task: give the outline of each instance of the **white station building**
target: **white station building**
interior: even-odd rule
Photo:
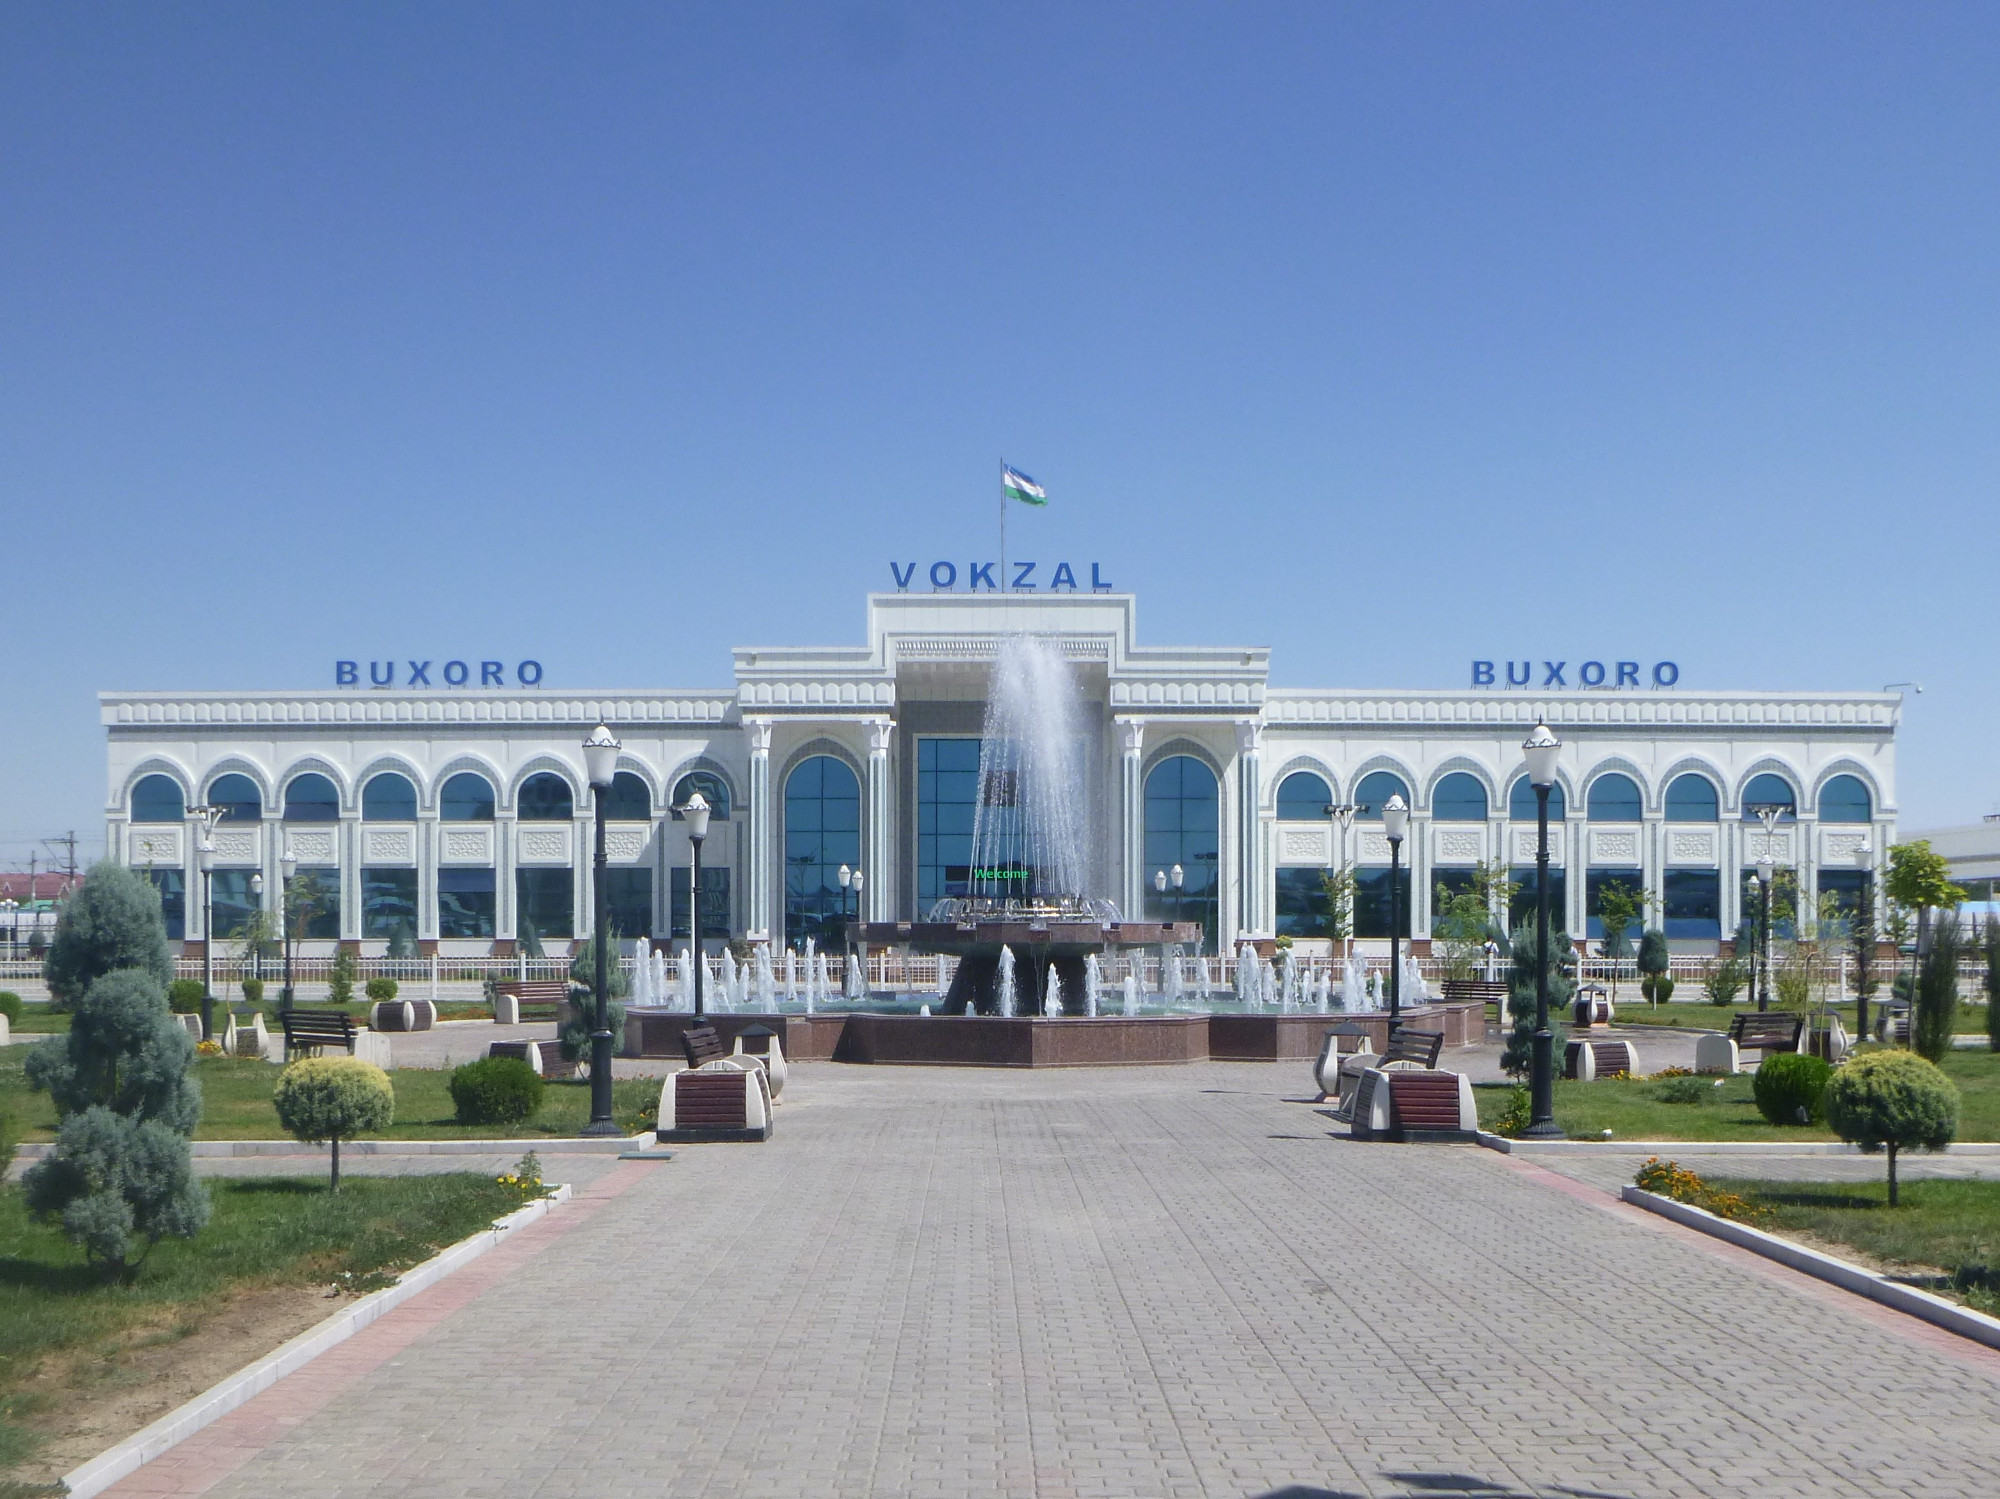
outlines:
[[[1321,935],[1329,869],[1352,868],[1356,934],[1387,938],[1391,856],[1379,809],[1396,792],[1413,810],[1401,856],[1409,930],[1424,938],[1439,889],[1465,888],[1480,864],[1509,866],[1522,910],[1533,897],[1536,810],[1519,747],[1539,716],[1563,739],[1560,782],[1552,797],[1552,895],[1570,933],[1583,935],[1603,884],[1628,883],[1679,949],[1713,952],[1742,916],[1744,875],[1767,850],[1808,888],[1852,894],[1894,838],[1897,693],[1689,692],[1629,663],[1545,663],[1476,663],[1468,690],[1287,688],[1270,684],[1268,649],[1142,645],[1134,597],[1118,593],[906,593],[870,595],[861,645],[735,649],[733,684],[703,689],[582,690],[507,682],[501,663],[446,663],[435,685],[409,685],[403,663],[340,663],[334,689],[239,692],[107,691],[100,699],[108,740],[107,849],[160,886],[175,935],[204,940],[193,806],[222,807],[213,835],[212,898],[218,939],[238,930],[255,902],[277,906],[283,851],[323,892],[307,951],[345,943],[464,956],[513,953],[532,939],[553,953],[589,931],[593,808],[580,743],[601,720],[622,740],[621,770],[607,798],[610,908],[620,936],[668,938],[688,932],[690,842],[674,809],[698,788],[716,811],[703,850],[704,934],[795,943],[828,933],[846,912],[878,921],[918,919],[938,898],[966,891],[986,675],[998,639],[1017,631],[1058,637],[1083,684],[1100,889],[1131,915],[1207,922],[1211,952],[1242,934]],[[842,865],[866,874],[858,899],[837,877]],[[1772,832],[1748,808],[1784,807]]]

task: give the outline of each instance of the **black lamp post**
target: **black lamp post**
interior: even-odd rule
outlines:
[[[252,944],[246,943],[247,953],[251,967],[251,974],[258,982],[261,989],[262,975],[261,967],[263,942]],[[262,911],[265,881],[261,870],[251,873],[249,884],[254,903],[260,912]]]
[[[1758,1010],[1768,1011],[1770,995],[1770,951],[1772,918],[1772,884],[1775,871],[1774,862],[1767,851],[1756,863],[1756,872],[1760,887],[1760,906],[1761,930],[1757,960],[1760,971],[1758,989]]]
[[[706,799],[696,791],[679,810],[687,827],[692,849],[690,903],[690,937],[694,979],[693,1013],[697,1022],[704,1016],[705,959],[702,950],[701,852],[711,814]]]
[[[1400,884],[1400,852],[1407,829],[1409,810],[1401,795],[1393,794],[1382,809],[1382,818],[1391,853],[1390,912],[1390,1024],[1392,1032],[1400,1020],[1400,933],[1401,911]]]
[[[868,993],[866,930],[860,927],[861,905],[866,872],[857,866],[852,872],[851,885],[854,897],[853,924],[849,930],[854,933],[854,950],[849,959],[849,973],[856,976],[843,988],[860,990],[856,998],[866,1000]]]
[[[281,904],[283,927],[281,932],[284,972],[280,1003],[280,1011],[290,1011],[294,1002],[293,947],[295,937],[296,915],[292,908],[291,885],[297,872],[298,860],[288,841],[283,848],[280,861],[282,887]]]
[[[1561,1138],[1565,1135],[1553,1116],[1553,1036],[1549,1025],[1548,982],[1550,958],[1550,903],[1548,809],[1550,790],[1554,784],[1561,744],[1543,721],[1537,725],[1523,746],[1530,780],[1537,797],[1537,914],[1536,1029],[1531,1040],[1531,1121],[1524,1134],[1528,1138],[1548,1139]]]
[[[605,725],[601,723],[583,743],[588,779],[594,794],[593,933],[595,952],[594,975],[595,1021],[591,1034],[591,1119],[581,1132],[585,1136],[614,1136],[620,1133],[614,1117],[612,1077],[613,1040],[609,1020],[608,972],[609,940],[606,835],[607,797],[615,775],[620,744]]]
[[[1855,910],[1856,964],[1857,1040],[1868,1036],[1868,1003],[1875,933],[1873,887],[1873,856],[1870,844],[1865,839],[1853,854],[1861,877]]]

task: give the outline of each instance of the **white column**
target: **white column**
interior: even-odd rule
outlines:
[[[417,935],[419,940],[437,940],[439,923],[437,910],[439,849],[438,820],[435,812],[420,809],[417,827],[418,894]]]
[[[1242,928],[1253,931],[1265,930],[1261,921],[1262,891],[1258,813],[1261,724],[1254,721],[1237,725],[1238,760],[1239,840],[1237,867],[1239,920]]]
[[[866,872],[864,921],[882,921],[893,919],[892,802],[889,750],[895,726],[892,721],[880,720],[868,724],[869,743],[867,809],[867,834],[863,866]]]
[[[773,931],[772,902],[772,849],[776,831],[772,824],[770,774],[771,721],[752,719],[744,725],[750,748],[749,783],[749,870],[748,922],[751,930],[769,934],[777,941],[783,934]],[[667,878],[665,859],[661,862],[663,881]],[[665,910],[669,903],[663,892],[662,906]]]
[[[1428,815],[1421,816],[1412,815],[1404,851],[1404,862],[1410,882],[1410,930],[1412,939],[1429,938],[1434,915],[1432,908],[1430,841],[1429,837],[1430,819]]]
[[[1117,722],[1121,740],[1121,910],[1128,919],[1138,920],[1143,912],[1144,812],[1142,766],[1145,725],[1141,719],[1120,718]]]

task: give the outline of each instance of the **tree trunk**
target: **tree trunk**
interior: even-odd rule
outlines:
[[[1888,1201],[1892,1208],[1898,1205],[1897,1155],[1898,1146],[1893,1142],[1887,1144],[1888,1160]]]
[[[338,1192],[340,1183],[340,1166],[339,1139],[336,1135],[331,1141],[331,1191]],[[1892,1146],[1891,1163],[1891,1196],[1892,1204],[1894,1199],[1893,1174],[1893,1148]]]

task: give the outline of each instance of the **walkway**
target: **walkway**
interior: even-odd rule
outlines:
[[[1611,1202],[1601,1189],[1478,1148],[1365,1146],[1334,1140],[1300,1088],[1304,1066],[1235,1065],[1034,1074],[843,1068],[798,1066],[770,1145],[687,1147],[672,1164],[624,1164],[598,1175],[574,1203],[112,1492],[258,1496],[1017,1496],[1476,1494],[1937,1496],[2000,1492],[2000,1357]]]

